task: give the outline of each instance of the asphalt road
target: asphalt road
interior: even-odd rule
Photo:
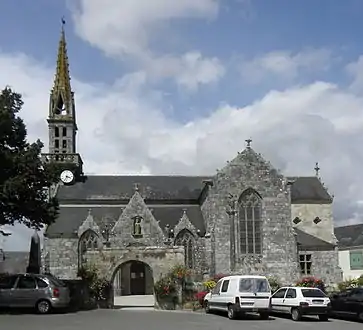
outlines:
[[[326,329],[333,330],[362,330],[362,324],[355,322],[337,320],[333,320],[326,322],[321,322],[314,318],[309,319],[299,322],[295,322],[287,318],[278,318],[274,317],[266,321],[259,320],[256,316],[241,320],[230,320],[224,316],[214,315],[207,315],[202,313],[182,312],[155,311],[115,310],[97,310],[93,311],[64,314],[45,315],[23,314],[16,315],[0,314],[0,330],[25,330],[101,330],[105,329],[110,330],[130,329],[135,330],[171,330],[175,329],[182,330],[251,330],[255,329],[268,330],[290,330],[317,329],[322,330]]]

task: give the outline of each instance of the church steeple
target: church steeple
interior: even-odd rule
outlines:
[[[53,87],[51,92],[49,117],[58,116],[66,116],[70,118],[75,118],[74,95],[71,88],[68,57],[67,52],[66,40],[65,35],[65,31],[64,27],[65,23],[64,19],[62,19],[62,23],[61,34],[58,47],[58,52],[57,59],[56,70]]]
[[[66,168],[70,170],[74,168],[78,174],[82,174],[82,160],[80,156],[76,151],[76,135],[77,129],[75,107],[74,94],[71,88],[68,57],[67,52],[65,32],[65,20],[62,19],[61,35],[59,41],[55,76],[53,86],[51,90],[49,106],[49,114],[47,119],[49,131],[49,153],[43,155],[46,161],[49,161],[62,164]]]

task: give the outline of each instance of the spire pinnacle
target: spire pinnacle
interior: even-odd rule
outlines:
[[[319,173],[320,169],[319,164],[317,161],[315,164],[315,168],[314,168],[316,176],[317,177],[319,177]]]
[[[55,114],[58,115],[72,115],[72,108],[73,94],[71,89],[68,58],[67,51],[65,33],[65,29],[64,29],[66,22],[63,16],[61,22],[61,34],[58,46],[57,62],[56,66],[56,70],[52,92],[52,104],[51,115]]]

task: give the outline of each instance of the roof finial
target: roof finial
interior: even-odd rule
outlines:
[[[317,177],[319,177],[319,173],[320,169],[319,164],[317,161],[315,164],[315,168],[314,169]]]
[[[250,138],[248,139],[245,140],[245,141],[247,144],[247,148],[250,148],[251,146],[252,139]]]
[[[66,23],[65,18],[66,17],[62,16],[61,21],[62,25],[62,29],[63,29]]]
[[[134,188],[135,192],[138,192],[139,190],[139,184],[138,183],[134,183]]]

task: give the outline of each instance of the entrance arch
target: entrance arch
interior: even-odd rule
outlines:
[[[115,269],[112,280],[114,291],[114,297],[140,295],[154,295],[154,283],[153,272],[151,268],[147,263],[137,260],[129,260],[121,264]]]

